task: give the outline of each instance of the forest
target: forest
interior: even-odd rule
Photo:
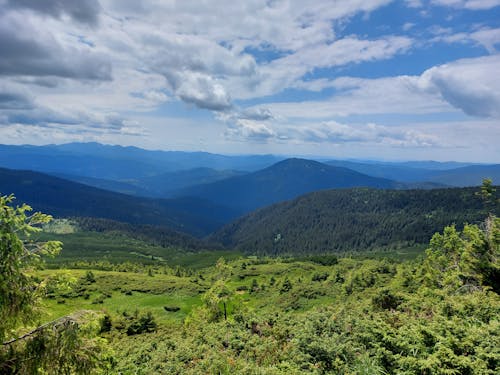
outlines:
[[[1,196],[1,243],[0,318],[0,372],[8,374],[50,373],[75,374],[176,374],[497,374],[500,367],[500,305],[499,290],[500,220],[492,212],[498,203],[493,185],[486,183],[475,196],[483,203],[483,219],[478,223],[446,226],[432,236],[424,252],[408,260],[369,252],[356,255],[303,255],[292,257],[273,257],[234,253],[212,250],[190,253],[192,257],[213,259],[207,264],[200,260],[198,268],[179,264],[174,256],[165,261],[159,254],[139,257],[145,261],[108,262],[96,253],[93,260],[61,264],[53,263],[64,244],[49,239],[58,232],[71,232],[71,221],[48,224],[52,218],[44,214],[31,212],[28,205],[17,205],[13,196]],[[145,254],[152,245],[135,236],[136,245],[142,243]],[[160,248],[162,236],[156,236],[157,252]],[[162,248],[165,254],[174,249]]]

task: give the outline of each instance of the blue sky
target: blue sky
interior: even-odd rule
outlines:
[[[0,140],[8,144],[39,144],[94,141],[167,150],[200,150],[221,153],[267,153],[384,160],[413,160],[422,159],[500,162],[500,0],[367,0],[323,1],[248,0],[244,1],[154,1],[128,2],[117,0],[46,0],[0,0]]]

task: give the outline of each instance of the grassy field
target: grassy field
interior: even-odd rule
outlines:
[[[115,264],[127,262],[148,265],[163,265],[187,267],[194,269],[200,269],[215,264],[218,258],[223,257],[227,259],[237,259],[243,255],[238,251],[220,250],[215,250],[195,252],[189,252],[179,248],[155,246],[119,233],[105,233],[76,231],[63,233],[41,232],[33,238],[38,241],[57,240],[63,242],[63,249],[57,257],[46,259],[49,268],[71,266],[79,262],[107,262]]]
[[[81,310],[96,310],[106,317],[108,324],[101,334],[113,349],[116,366],[113,373],[125,374],[346,374],[427,373],[431,374],[462,373],[495,374],[500,366],[498,347],[498,317],[500,302],[497,294],[489,291],[463,295],[430,288],[421,288],[420,261],[403,262],[396,260],[422,253],[402,249],[403,257],[385,257],[385,252],[375,252],[342,258],[328,257],[312,257],[301,259],[278,259],[241,256],[228,262],[220,260],[204,268],[182,269],[165,266],[162,262],[140,265],[137,272],[82,269],[48,269],[36,271],[36,276],[47,281],[49,295],[43,301],[44,311],[40,324]],[[193,254],[195,264],[210,264],[203,253]]]

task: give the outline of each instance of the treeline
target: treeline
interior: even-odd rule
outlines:
[[[113,232],[123,234],[127,236],[144,242],[151,245],[165,247],[172,247],[184,249],[190,251],[197,251],[220,248],[221,246],[214,242],[205,241],[191,236],[187,234],[173,230],[169,228],[151,225],[131,224],[107,219],[87,217],[75,217],[70,220],[76,223],[80,230],[103,233]]]
[[[248,253],[273,255],[296,254],[310,254],[404,247],[427,243],[433,234],[445,226],[452,224],[478,223],[486,217],[483,199],[477,194],[477,188],[464,188],[425,190],[378,190],[362,188],[357,189],[320,191],[306,195],[291,201],[278,204],[256,211],[226,226],[210,238]],[[491,211],[498,213],[498,203]]]

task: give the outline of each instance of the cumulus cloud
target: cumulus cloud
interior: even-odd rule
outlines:
[[[455,62],[431,68],[423,73],[418,80],[418,85],[421,89],[439,94],[442,98],[454,107],[459,109],[471,116],[500,118],[500,55],[494,55],[479,58],[459,60]]]
[[[111,64],[104,57],[94,53],[88,46],[64,46],[48,31],[42,27],[35,18],[14,12],[0,15],[0,65],[0,75],[53,76],[68,78],[96,80],[111,80]]]
[[[470,34],[469,38],[476,41],[482,45],[487,49],[489,53],[497,53],[496,45],[500,45],[500,28],[492,29],[486,28],[477,31]]]
[[[185,102],[193,104],[201,108],[217,111],[225,110],[231,107],[231,100],[223,85],[209,75],[203,73],[184,71],[186,72],[169,72],[165,75],[173,90],[176,96]]]
[[[278,135],[268,125],[258,121],[243,119],[241,119],[236,122],[228,127],[225,132],[225,135],[227,139],[239,141],[266,142],[271,139],[275,138]]]
[[[67,15],[79,22],[94,25],[98,23],[98,17],[101,7],[98,0],[27,0],[7,0],[6,5],[11,8],[18,9],[27,9],[60,19],[63,15]]]
[[[429,69],[419,76],[401,76],[373,79],[342,77],[333,80],[323,79],[299,83],[302,89],[317,90],[328,88],[335,88],[337,93],[328,99],[317,101],[306,101],[299,103],[271,103],[266,105],[273,113],[284,118],[314,118],[343,117],[351,115],[390,114],[426,114],[451,112],[455,108],[470,116],[500,118],[500,54],[460,60]]]
[[[389,59],[399,53],[403,53],[411,47],[412,40],[406,37],[396,36],[387,36],[372,40],[365,40],[354,37],[348,37],[340,39],[328,44],[311,46],[273,61],[267,65],[261,67],[259,81],[255,88],[249,92],[249,97],[256,95],[271,95],[290,87],[304,87],[304,83],[300,81],[306,74],[314,72],[316,69],[336,67],[364,62]]]
[[[389,127],[372,123],[351,125],[343,124],[333,121],[329,121],[314,125],[310,125],[306,127],[301,127],[290,132],[292,137],[306,142],[323,143],[327,142],[335,144],[352,143],[378,143],[393,146],[427,147],[440,145],[439,140],[434,136],[413,130],[396,128]]]
[[[335,121],[326,121],[317,123],[301,122],[292,126],[285,123],[274,123],[240,119],[228,127],[225,135],[227,139],[260,143],[285,141],[297,143],[324,144],[347,144],[351,143],[372,145],[377,144],[383,144],[390,147],[441,147],[444,143],[434,135],[415,130],[402,127],[390,127],[373,123],[359,124],[346,124]]]
[[[64,126],[67,130],[73,127],[80,129],[84,129],[88,132],[92,130],[100,133],[108,131],[114,131],[129,134],[133,133],[137,135],[143,132],[139,125],[124,118],[119,114],[111,112],[94,111],[74,105],[72,108],[55,108],[38,103],[37,100],[19,85],[6,83],[0,83],[0,125],[4,126],[15,125],[20,126],[24,125],[42,127]]]

